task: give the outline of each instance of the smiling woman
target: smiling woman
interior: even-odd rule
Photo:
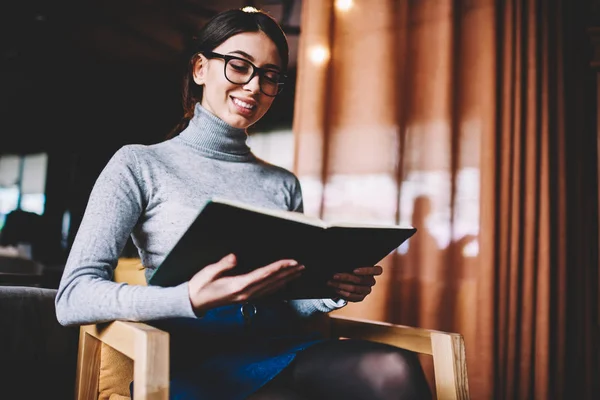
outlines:
[[[182,131],[188,124],[198,101],[206,109],[231,126],[243,129],[247,128],[262,118],[272,105],[274,98],[282,90],[289,59],[289,49],[286,37],[277,23],[267,14],[260,12],[247,12],[236,10],[245,15],[255,16],[257,22],[244,22],[237,26],[233,24],[236,16],[226,12],[219,14],[203,27],[189,52],[190,60],[182,82],[182,99],[184,114],[182,119],[169,135],[170,138]],[[274,26],[265,21],[275,22]],[[211,32],[212,27],[217,27]]]
[[[245,129],[262,117],[270,107],[275,97],[280,91],[281,70],[286,68],[282,63],[277,46],[264,32],[246,32],[235,35],[211,51],[201,51],[194,61],[193,72],[194,83],[205,87],[201,103],[203,107],[234,127]],[[260,65],[260,67],[255,66],[251,60]]]
[[[154,145],[125,145],[115,153],[96,181],[69,256],[56,298],[57,319],[66,326],[120,320],[146,321],[170,333],[170,396],[179,399],[222,398],[231,399],[260,398],[301,399],[306,398],[385,399],[404,393],[406,399],[428,399],[430,392],[415,354],[382,344],[350,340],[326,339],[311,328],[309,317],[339,309],[350,302],[360,302],[371,292],[376,276],[383,272],[380,266],[365,265],[348,273],[337,274],[329,283],[335,290],[335,298],[284,301],[266,297],[301,275],[304,267],[293,259],[281,259],[246,274],[232,276],[227,272],[237,266],[236,254],[231,254],[209,265],[198,265],[199,270],[189,281],[173,287],[123,285],[112,281],[114,267],[129,237],[134,240],[148,279],[164,260],[208,200],[214,197],[244,202],[252,206],[300,212],[304,209],[299,180],[292,172],[256,157],[247,145],[247,129],[265,115],[281,90],[288,63],[288,45],[283,31],[272,17],[261,11],[230,10],[217,15],[199,32],[189,54],[182,92],[184,116],[169,139]],[[377,373],[370,365],[380,366]]]

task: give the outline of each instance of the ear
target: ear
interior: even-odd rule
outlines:
[[[207,63],[207,59],[202,55],[198,54],[192,61],[193,65],[192,66],[192,73],[194,82],[199,85],[204,85],[206,78]]]

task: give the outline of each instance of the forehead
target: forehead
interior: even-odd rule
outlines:
[[[225,54],[237,51],[242,51],[253,57],[253,63],[259,66],[270,64],[281,66],[281,60],[275,43],[262,31],[256,32],[244,32],[231,37],[213,50],[216,52]]]

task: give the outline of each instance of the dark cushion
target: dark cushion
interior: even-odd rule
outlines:
[[[74,399],[74,393],[79,327],[64,327],[59,324],[56,318],[54,302],[56,290],[52,289],[18,286],[0,286],[0,357],[3,371],[0,375],[0,398],[37,399],[47,398]]]

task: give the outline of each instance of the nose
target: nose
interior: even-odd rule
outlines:
[[[257,74],[247,83],[243,86],[244,89],[253,93],[259,93],[260,91],[260,78],[258,74]]]

